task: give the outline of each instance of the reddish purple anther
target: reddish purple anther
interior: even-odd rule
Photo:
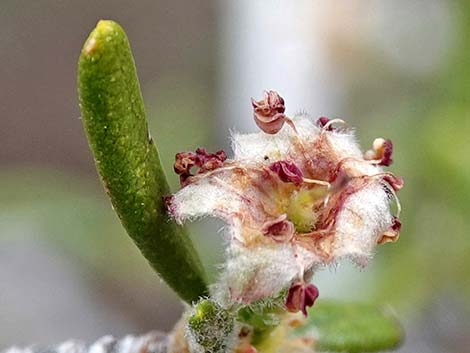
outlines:
[[[397,176],[390,174],[385,174],[387,175],[383,176],[383,180],[389,184],[394,190],[395,191],[399,191],[404,185],[404,181],[402,177]]]
[[[398,232],[402,229],[401,228],[402,225],[398,218],[395,216],[393,216],[391,228],[393,231]]]
[[[329,118],[325,117],[322,116],[317,119],[317,125],[323,128],[330,120]],[[328,131],[332,131],[333,129],[332,125],[330,125],[327,129]]]
[[[175,158],[174,169],[175,173],[180,174],[185,173],[189,173],[190,168],[194,166],[196,163],[196,155],[192,152],[181,152],[176,154]]]
[[[379,151],[381,152],[381,160],[379,164],[379,165],[384,166],[389,166],[391,165],[393,161],[391,157],[392,157],[393,149],[393,144],[391,140],[386,138],[383,142],[381,147]]]
[[[180,176],[180,181],[181,185],[185,185],[187,178],[193,175],[191,173],[191,168],[196,165],[197,157],[195,153],[191,152],[180,152],[175,155],[174,172]]]
[[[190,170],[195,166],[199,168],[196,173],[197,174],[216,169],[222,166],[227,157],[225,152],[221,150],[213,154],[209,153],[203,148],[199,148],[194,152],[183,152],[177,153],[175,157],[174,170],[180,177],[180,181],[181,185],[185,185],[190,177],[194,175]]]
[[[224,161],[227,159],[226,153],[222,150],[216,152],[212,154],[207,152],[204,148],[196,148],[197,164],[201,169],[197,173],[202,173],[209,170],[213,170],[218,168],[222,166]]]
[[[394,242],[398,240],[399,236],[399,233],[401,229],[401,223],[397,217],[393,215],[392,222],[392,223],[389,229],[382,234],[377,240],[377,244],[382,244],[390,242]]]
[[[293,163],[288,161],[278,161],[273,163],[269,167],[269,169],[278,175],[280,179],[284,182],[291,182],[299,186],[303,181],[303,174],[301,170]]]
[[[271,238],[275,241],[279,243],[287,242],[291,240],[294,235],[295,231],[295,227],[293,223],[287,220],[287,216],[284,214],[274,220],[265,222],[262,227],[262,231],[263,235]]]
[[[290,288],[286,300],[286,308],[291,312],[296,312],[301,311],[307,317],[307,307],[312,307],[319,294],[317,287],[312,284],[306,284],[303,282],[295,282]]]
[[[282,127],[286,121],[284,100],[276,91],[265,91],[263,100],[257,101],[252,98],[252,103],[254,110],[254,120],[261,130],[269,134],[276,134]]]
[[[367,160],[371,160],[378,165],[383,166],[390,166],[392,163],[393,144],[391,140],[382,138],[376,138],[373,143],[373,148],[365,153],[364,158]]]

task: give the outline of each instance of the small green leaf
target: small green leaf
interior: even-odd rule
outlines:
[[[237,319],[240,322],[250,326],[253,330],[252,340],[251,343],[256,346],[266,340],[272,332],[281,322],[282,317],[285,313],[284,304],[284,299],[286,295],[286,291],[282,291],[277,297],[270,299],[262,299],[254,302],[247,306],[242,307],[238,310]]]
[[[202,352],[218,353],[227,352],[229,343],[233,340],[234,322],[234,318],[231,313],[221,307],[215,302],[209,299],[204,299],[195,305],[193,313],[189,317],[187,323],[187,334],[190,342],[192,341],[198,345]]]
[[[168,219],[163,199],[170,191],[154,141],[149,135],[144,106],[131,49],[125,31],[114,21],[100,21],[85,43],[80,56],[78,72],[78,86],[81,112],[84,126],[97,168],[106,190],[121,221],[128,233],[152,266],[171,287],[187,302],[195,301],[201,296],[207,293],[205,274],[200,260],[186,231]]]
[[[354,303],[345,303],[330,301],[318,301],[309,311],[309,315],[307,320],[307,324],[298,328],[294,333],[302,335],[306,334],[311,335],[315,338],[315,348],[319,351],[356,353],[365,352],[374,352],[387,350],[391,350],[399,346],[403,338],[403,332],[401,327],[394,316],[385,310],[373,305]]]

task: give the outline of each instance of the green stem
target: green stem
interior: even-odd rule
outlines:
[[[78,86],[81,112],[84,126],[97,168],[105,188],[123,225],[150,264],[171,287],[187,302],[194,301],[207,293],[204,269],[186,231],[168,218],[163,197],[171,193],[153,139],[149,136],[144,106],[131,49],[125,31],[114,21],[100,21],[85,43],[80,56],[78,71]]]

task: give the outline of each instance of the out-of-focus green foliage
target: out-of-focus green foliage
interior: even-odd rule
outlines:
[[[111,273],[118,269],[123,278],[129,278],[137,272],[142,272],[142,263],[140,254],[126,235],[110,205],[100,195],[96,185],[78,180],[72,176],[56,172],[33,169],[19,169],[14,171],[1,173],[0,193],[6,202],[0,203],[0,211],[2,215],[0,222],[0,231],[2,240],[25,233],[40,240],[49,242],[62,251],[68,253],[80,263],[101,272]],[[25,226],[26,231],[18,232],[14,230]]]
[[[380,303],[384,301],[397,304],[399,308],[417,312],[423,308],[432,306],[433,301],[449,294],[470,305],[470,283],[468,272],[470,265],[470,243],[470,223],[467,218],[470,213],[470,72],[468,68],[470,64],[470,2],[460,1],[452,4],[455,45],[447,55],[447,61],[432,78],[419,83],[411,82],[408,94],[401,92],[389,97],[390,101],[385,108],[375,107],[381,114],[371,111],[365,114],[365,121],[370,121],[368,135],[383,134],[384,125],[387,129],[387,136],[392,138],[395,146],[393,171],[405,177],[405,186],[399,195],[403,206],[401,239],[396,243],[381,248],[376,259],[381,266],[376,268],[376,276],[369,290]],[[389,81],[385,77],[384,86]]]
[[[165,170],[169,172],[167,176],[171,187],[174,191],[179,188],[179,177],[173,172],[173,164],[175,160],[175,153],[183,151],[193,151],[198,147],[206,147],[211,148],[210,140],[212,127],[211,123],[213,112],[210,108],[211,104],[207,89],[189,78],[174,73],[168,77],[162,77],[150,87],[144,87],[144,96],[149,97],[146,101],[150,131],[164,132],[158,135],[159,149],[162,164]]]
[[[320,351],[357,353],[364,352],[375,352],[394,349],[401,343],[403,336],[402,330],[395,317],[390,313],[385,310],[375,306],[366,304],[348,303],[344,303],[332,301],[320,300],[313,307],[309,309],[309,317],[306,325],[302,326],[295,331],[296,334],[309,334],[314,336],[316,349]]]

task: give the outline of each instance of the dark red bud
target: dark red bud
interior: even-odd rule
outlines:
[[[306,317],[307,314],[306,309],[308,307],[312,307],[314,304],[316,299],[318,298],[319,294],[318,288],[312,284],[310,284],[306,286],[305,291],[305,304],[302,310],[302,311]]]
[[[302,282],[297,282],[290,287],[286,300],[285,304],[288,311],[292,312],[296,312],[301,311],[307,317],[307,308],[313,306],[314,302],[318,298],[319,294],[317,287],[312,284],[307,285]]]
[[[291,182],[299,186],[303,181],[303,174],[301,170],[293,163],[288,161],[278,161],[273,163],[269,167],[269,169],[278,175],[280,179],[284,182]]]

